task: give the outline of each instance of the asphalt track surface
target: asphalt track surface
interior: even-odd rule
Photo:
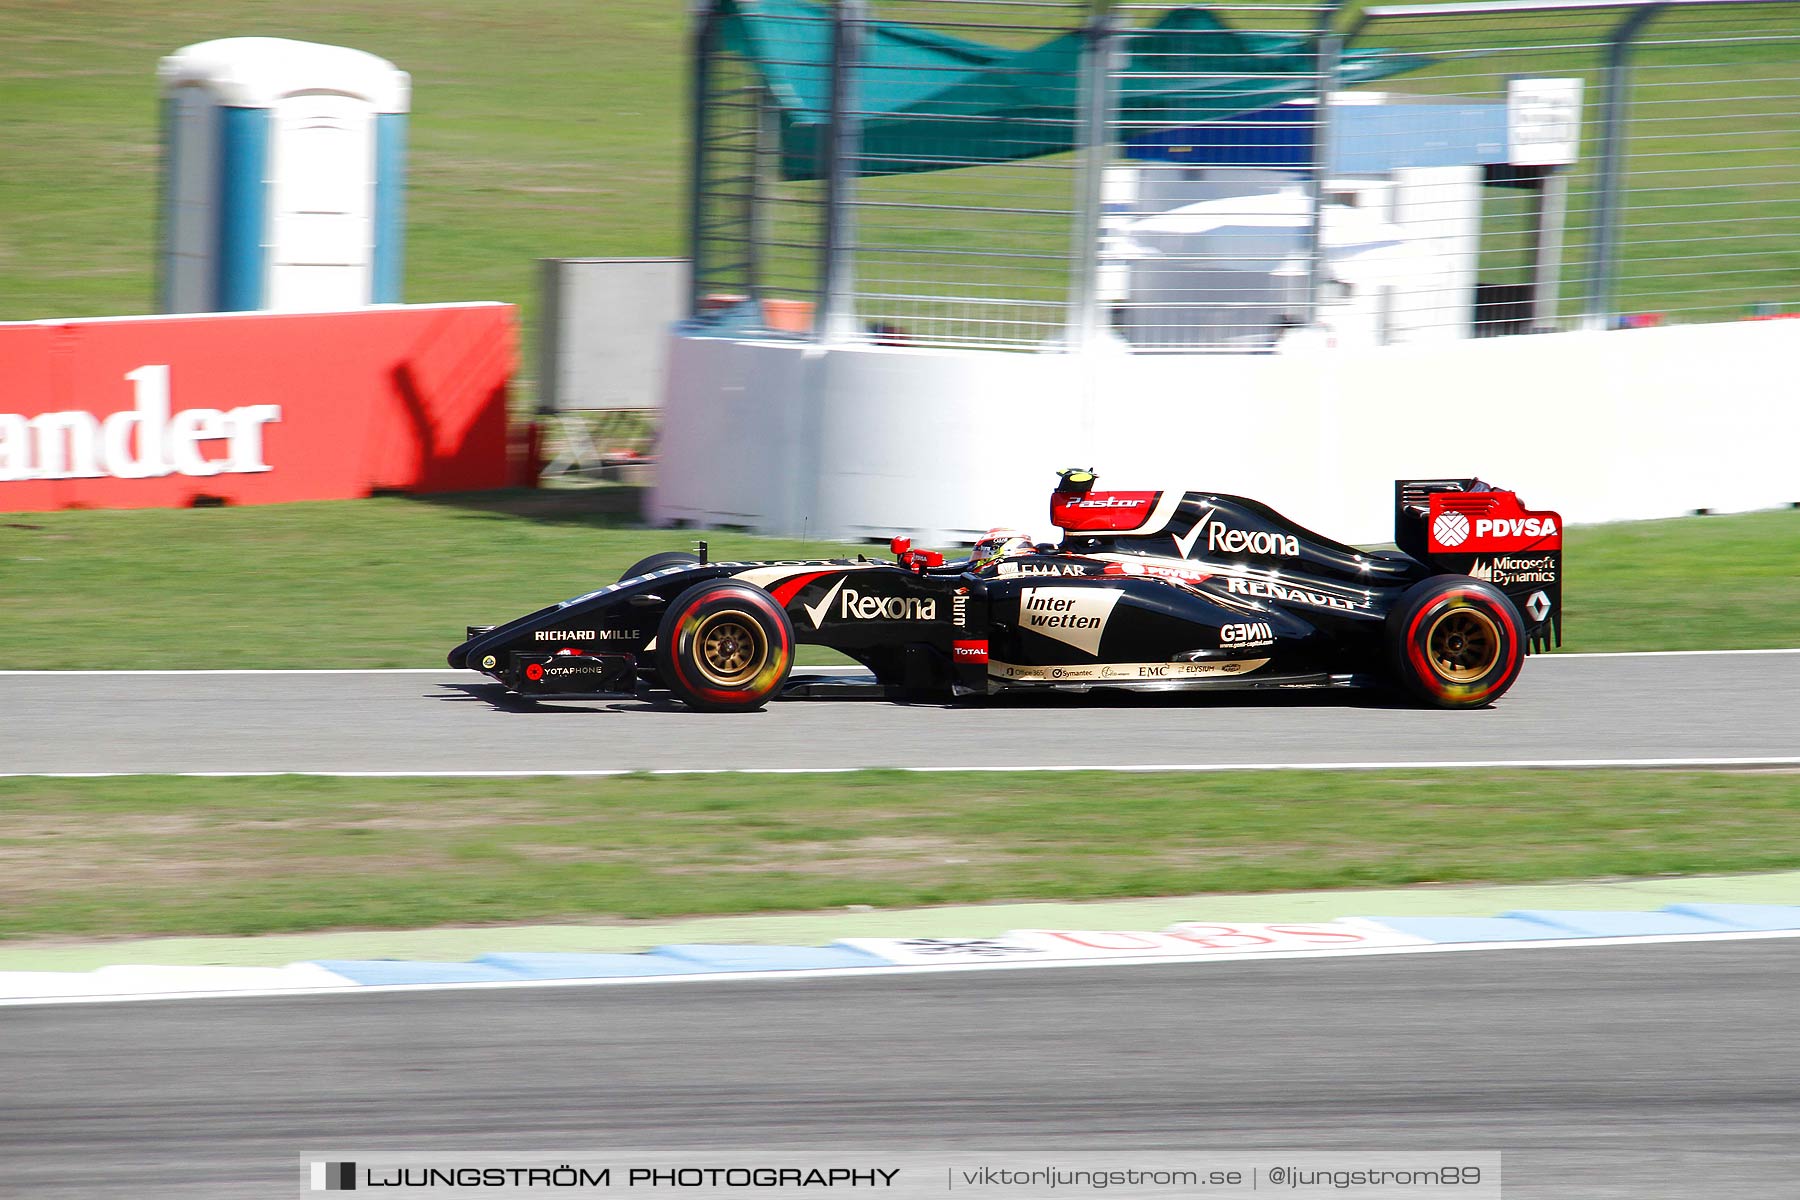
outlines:
[[[1792,1002],[1800,941],[1768,941],[909,976],[17,1008],[0,1018],[0,1156],[11,1196],[292,1196],[302,1151],[506,1150],[555,1153],[668,1148],[1023,1150],[1027,1149],[1503,1152],[1507,1197],[1678,1198],[1795,1195],[1794,1113],[1800,1102],[1800,1006]]]
[[[663,699],[520,701],[470,672],[1,673],[0,773],[167,772],[477,773],[750,768],[1200,766],[1374,763],[1622,762],[1739,759],[1800,761],[1800,653],[1750,653],[1541,657],[1531,659],[1511,692],[1487,710],[1447,712],[1418,709],[1369,692],[1045,696],[945,708],[856,700],[782,701],[754,714],[700,714]]]

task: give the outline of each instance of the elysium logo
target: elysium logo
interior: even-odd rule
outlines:
[[[311,1190],[356,1190],[356,1164],[352,1162],[311,1162]]]

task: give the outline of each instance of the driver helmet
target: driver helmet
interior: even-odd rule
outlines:
[[[974,543],[970,557],[970,570],[980,570],[1006,557],[1033,552],[1036,548],[1030,536],[1016,529],[996,528],[988,531]]]

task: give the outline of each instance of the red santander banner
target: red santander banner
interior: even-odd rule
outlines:
[[[243,313],[0,324],[0,511],[42,511],[71,507],[126,508],[186,506],[201,500],[242,504],[362,497],[381,490],[432,492],[497,488],[518,478],[509,460],[507,393],[518,355],[514,307],[486,303],[387,307],[336,313]]]

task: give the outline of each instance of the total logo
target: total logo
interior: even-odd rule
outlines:
[[[953,643],[953,658],[960,662],[985,663],[989,662],[989,642],[985,640],[958,640]]]
[[[816,629],[821,628],[836,599],[838,603],[837,617],[841,620],[933,621],[937,619],[936,598],[865,595],[845,586],[847,580],[841,577],[818,603],[802,606]]]

